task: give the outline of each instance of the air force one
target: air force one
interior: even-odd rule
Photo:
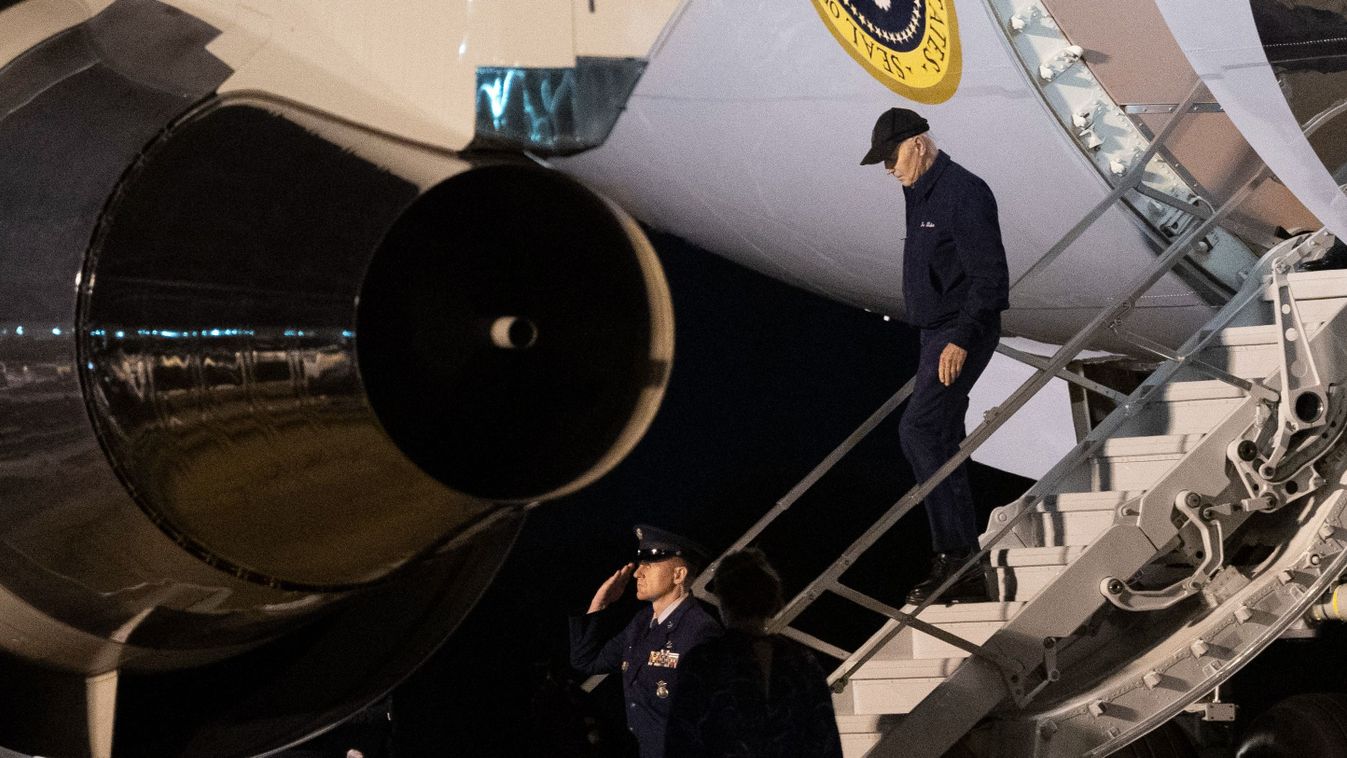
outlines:
[[[783,281],[899,319],[903,209],[894,179],[858,165],[874,116],[897,103],[921,109],[940,148],[984,177],[996,193],[1013,283],[1003,362],[1026,361],[1024,387],[1003,386],[968,453],[1049,382],[1071,381],[1115,402],[1116,411],[1083,416],[1024,498],[997,510],[982,541],[992,602],[893,610],[841,583],[850,554],[783,610],[778,627],[843,662],[832,677],[847,754],[939,756],[957,743],[981,756],[1106,755],[1192,711],[1221,718],[1216,688],[1275,639],[1340,616],[1337,583],[1347,566],[1343,428],[1347,279],[1324,265],[1335,236],[1347,235],[1347,16],[1330,0],[742,0],[388,0],[0,0],[0,681],[6,683],[0,747],[49,756],[246,756],[278,751],[348,716],[396,684],[450,634],[494,576],[529,507],[597,480],[637,443],[658,407],[674,355],[669,288],[636,218]],[[877,636],[859,650],[842,650],[792,624],[806,603],[827,591],[877,612]],[[1069,370],[1081,348],[1149,358],[1153,369],[1135,390],[1105,387]],[[1292,717],[1325,707],[1347,724],[1347,709],[1332,698],[1284,708]],[[1045,355],[1014,347],[1012,336],[1047,344]],[[921,499],[917,490],[894,506],[898,516]]]

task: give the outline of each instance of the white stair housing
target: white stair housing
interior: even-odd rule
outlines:
[[[1273,641],[1337,581],[1347,566],[1347,443],[1340,439],[1347,411],[1347,295],[1347,271],[1293,272],[1289,267],[1301,254],[1289,243],[1268,254],[1230,305],[1178,352],[1187,360],[1166,363],[1024,498],[996,510],[983,537],[983,569],[992,602],[929,606],[916,618],[979,646],[979,655],[906,626],[899,613],[880,630],[860,667],[838,669],[835,703],[845,756],[939,756],[961,739],[979,756],[1103,756],[1142,736],[1207,694]],[[1246,381],[1245,386],[1215,377],[1209,367]]]

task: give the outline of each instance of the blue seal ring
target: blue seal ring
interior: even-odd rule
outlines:
[[[916,48],[922,41],[925,33],[926,19],[924,11],[924,0],[840,0],[840,4],[856,23],[858,27],[873,37],[876,41],[897,52],[908,52]]]

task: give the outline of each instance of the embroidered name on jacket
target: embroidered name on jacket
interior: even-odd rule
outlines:
[[[933,221],[923,221],[919,224],[921,228],[937,228]]]
[[[681,654],[665,649],[650,651],[648,662],[649,665],[659,667],[676,668]]]

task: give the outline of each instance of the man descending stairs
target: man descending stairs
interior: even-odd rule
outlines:
[[[1347,445],[1341,438],[1347,415],[1341,384],[1347,379],[1347,271],[1296,272],[1296,263],[1322,255],[1331,239],[1322,234],[1284,244],[1268,253],[1233,300],[1022,499],[995,511],[981,541],[992,602],[905,608],[834,673],[838,719],[847,756],[940,756],[961,740],[978,756],[1103,756],[1142,736],[1213,690],[1295,622],[1347,570]]]

